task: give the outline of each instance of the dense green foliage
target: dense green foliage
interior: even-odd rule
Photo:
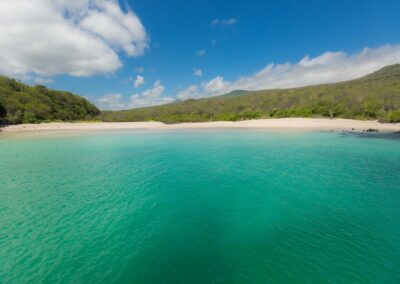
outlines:
[[[39,85],[33,87],[19,82],[15,80],[6,77],[0,76],[0,124],[7,124],[34,123],[48,121],[72,121],[93,119],[101,113],[96,107],[85,99],[67,92],[51,90],[43,86]]]
[[[400,122],[400,64],[385,67],[374,73],[359,79],[340,83],[319,85],[292,89],[268,90],[249,92],[238,91],[226,95],[210,98],[177,102],[160,106],[122,111],[106,111],[101,113],[101,119],[105,121],[147,121],[154,120],[169,123],[226,120],[230,121],[273,117],[277,118],[286,117],[332,117],[360,119],[376,119],[389,122]]]

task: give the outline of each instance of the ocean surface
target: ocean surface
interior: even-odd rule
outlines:
[[[18,136],[0,133],[0,283],[252,283],[400,283],[400,140],[398,136],[295,132],[291,133],[258,131],[226,130],[186,131],[117,131],[77,135],[45,136]]]

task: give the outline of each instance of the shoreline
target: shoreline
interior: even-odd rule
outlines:
[[[159,130],[198,129],[249,129],[272,130],[288,130],[331,131],[343,131],[364,132],[368,131],[391,132],[400,132],[400,123],[380,123],[376,121],[369,121],[345,119],[293,118],[281,118],[279,119],[265,119],[237,121],[195,122],[191,123],[165,124],[161,122],[78,122],[74,123],[64,122],[59,122],[35,124],[28,124],[12,125],[0,128],[0,132],[7,133],[7,132],[48,131],[77,131],[120,130]]]

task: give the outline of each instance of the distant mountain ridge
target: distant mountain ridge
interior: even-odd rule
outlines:
[[[223,96],[236,96],[245,95],[250,93],[253,91],[241,90],[234,90],[226,94],[221,95]]]
[[[30,86],[4,76],[0,76],[0,124],[38,123],[48,121],[66,121],[89,120],[96,119],[100,112],[98,108],[88,101],[81,97],[68,92],[52,90],[40,85],[34,86]]]
[[[360,78],[361,79],[367,80],[371,80],[376,79],[374,80],[383,79],[389,79],[387,78],[399,79],[400,75],[400,64],[395,64],[387,66],[386,66],[382,68],[377,71]]]
[[[224,95],[204,99],[182,101],[159,106],[120,111],[106,111],[101,113],[101,119],[105,121],[145,121],[152,120],[170,123],[228,120],[229,121],[264,118],[299,117],[318,117],[364,119],[371,119],[389,122],[400,122],[400,64],[395,64],[383,68],[366,76],[350,81],[296,88],[253,91],[236,90]]]

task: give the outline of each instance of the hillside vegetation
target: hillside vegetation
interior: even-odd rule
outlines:
[[[160,106],[120,111],[104,111],[101,115],[102,121],[160,121],[168,123],[230,120],[228,121],[265,118],[300,117],[321,117],[363,119],[376,119],[387,122],[400,122],[400,65],[396,64],[384,68],[367,76],[355,80],[344,82],[289,89],[267,90],[251,92],[239,91],[216,97],[194,100],[182,101]]]
[[[351,81],[289,89],[264,90],[251,92],[239,90],[220,96],[195,100],[180,101],[160,106],[119,111],[107,111],[101,112],[92,104],[83,98],[68,92],[52,90],[40,85],[34,86],[27,85],[10,78],[0,76],[0,124],[37,123],[51,121],[72,121],[87,120],[118,121],[160,121],[168,123],[212,121],[230,121],[265,118],[302,117],[317,117],[367,119],[377,119],[383,122],[400,122],[400,65],[396,64],[384,68],[367,76]]]
[[[88,120],[95,119],[100,113],[96,106],[90,103],[85,99],[67,92],[52,90],[40,85],[34,87],[27,85],[6,77],[0,76],[0,124],[8,124],[35,123],[49,121],[67,121]]]

